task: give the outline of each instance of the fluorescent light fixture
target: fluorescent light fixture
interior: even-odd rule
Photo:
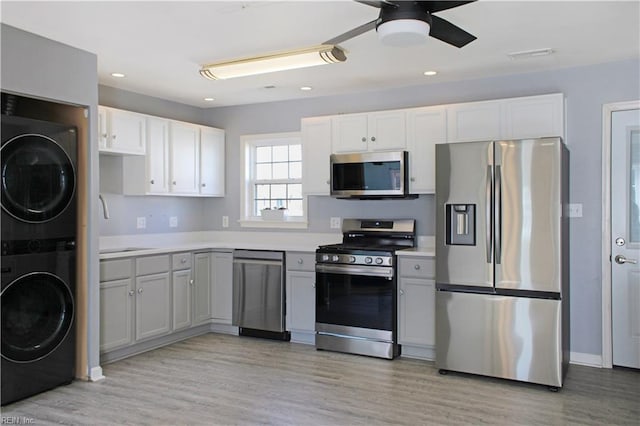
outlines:
[[[397,19],[384,22],[377,26],[377,31],[379,39],[382,43],[393,46],[408,46],[423,43],[428,37],[430,29],[430,25],[425,21],[414,19]]]
[[[339,62],[343,62],[347,59],[345,53],[340,47],[333,45],[320,45],[315,47],[293,50],[223,62],[204,65],[200,70],[200,74],[204,77],[213,80],[233,78],[280,71],[303,68],[313,66]]]

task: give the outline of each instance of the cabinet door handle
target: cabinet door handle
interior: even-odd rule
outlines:
[[[421,269],[420,268],[420,266],[421,265],[418,264],[414,265],[414,269],[417,270]]]
[[[138,290],[138,294],[142,294],[143,292],[143,288],[139,288]]]
[[[184,264],[185,262],[186,264],[187,260],[186,258],[182,258],[180,262]]]
[[[108,134],[107,133],[103,133],[101,136],[106,139],[108,136]]]
[[[201,185],[202,187],[206,187],[206,183],[202,183]]]
[[[303,259],[301,258],[299,258],[297,262],[297,263],[301,265],[302,263],[303,265]]]
[[[366,140],[366,137],[362,137],[361,141],[364,142],[366,142],[367,138]]]
[[[371,139],[372,142],[375,142],[376,140],[375,136],[372,136]]]
[[[411,177],[410,180],[411,182],[415,182],[415,177]]]
[[[189,282],[190,285],[193,285],[194,284],[194,280],[192,279],[190,279]]]
[[[116,135],[114,133],[112,136],[112,139],[116,140],[114,139],[116,139]]]
[[[177,184],[176,181],[173,181],[172,184],[175,185]]]
[[[155,180],[153,179],[151,179],[150,182],[150,184],[153,184],[151,185],[155,184]]]
[[[133,296],[135,293],[135,291],[131,290],[128,292],[129,296]]]
[[[400,295],[404,295],[404,290],[401,289],[400,291]]]

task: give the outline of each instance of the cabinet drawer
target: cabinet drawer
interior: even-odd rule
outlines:
[[[430,278],[435,278],[435,258],[405,257],[399,257],[399,275],[403,277]]]
[[[192,257],[190,252],[183,253],[172,254],[172,269],[175,270],[186,269],[190,269],[192,264]]]
[[[100,262],[100,282],[119,280],[129,278],[131,277],[132,267],[132,259],[128,259],[106,260]]]
[[[286,266],[287,270],[310,271],[315,271],[315,252],[311,253],[305,252],[286,252]]]
[[[153,274],[157,273],[166,272],[169,270],[169,255],[160,255],[156,256],[142,257],[136,259],[136,276]]]

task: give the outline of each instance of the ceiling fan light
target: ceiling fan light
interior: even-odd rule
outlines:
[[[384,22],[377,26],[377,30],[378,36],[381,42],[388,45],[395,46],[409,46],[423,43],[429,35],[430,27],[428,23],[424,21],[415,19],[397,19]]]
[[[340,47],[333,45],[321,45],[309,48],[294,50],[254,57],[243,58],[236,60],[205,65],[200,69],[200,73],[203,77],[214,80],[233,78],[301,68],[332,63],[343,62],[347,59],[344,52]]]

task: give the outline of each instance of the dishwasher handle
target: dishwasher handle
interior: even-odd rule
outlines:
[[[234,264],[248,264],[257,265],[278,266],[282,266],[282,261],[264,260],[254,259],[234,258],[233,261]]]

